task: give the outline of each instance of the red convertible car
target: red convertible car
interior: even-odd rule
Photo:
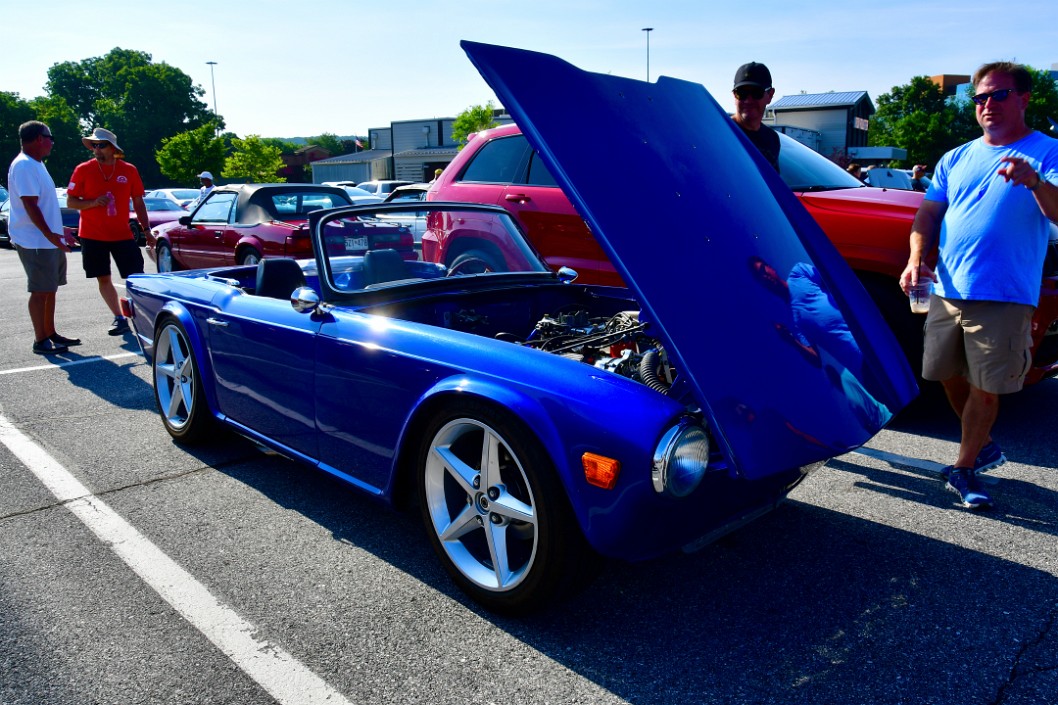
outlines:
[[[255,264],[263,258],[304,258],[312,255],[307,225],[309,212],[351,205],[351,200],[343,189],[311,184],[250,184],[218,187],[188,215],[181,216],[177,221],[153,228],[147,237],[146,248],[149,257],[155,261],[159,272],[240,264]],[[355,254],[378,248],[394,249],[408,260],[416,257],[412,232],[401,224],[345,221],[340,245],[344,253]]]

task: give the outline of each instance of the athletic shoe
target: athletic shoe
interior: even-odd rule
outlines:
[[[49,338],[45,338],[44,340],[34,342],[32,349],[35,354],[47,355],[67,352],[68,348],[64,345],[57,344]]]
[[[123,316],[116,316],[108,333],[109,335],[114,336],[121,335],[129,331],[129,323]]]
[[[982,448],[975,461],[974,469],[977,474],[997,467],[1006,462],[1006,457],[998,445],[993,441],[991,441]]]
[[[81,345],[81,339],[69,338],[56,333],[54,333],[49,339],[55,344],[69,347],[74,346]]]
[[[973,468],[949,467],[947,471],[947,477],[946,488],[959,495],[963,506],[970,509],[976,509],[990,507],[993,503],[991,498],[980,485]]]

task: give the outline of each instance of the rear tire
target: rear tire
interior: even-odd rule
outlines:
[[[239,264],[248,266],[251,265],[255,266],[261,261],[261,253],[256,249],[252,247],[247,247],[240,252],[238,260]]]
[[[457,255],[448,267],[448,276],[484,273],[489,272],[505,272],[507,268],[501,259],[489,252],[479,249],[472,249]]]

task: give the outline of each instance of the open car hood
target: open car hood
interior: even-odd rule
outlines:
[[[914,378],[897,343],[853,273],[784,183],[701,85],[665,77],[651,83],[583,71],[555,57],[534,52],[463,41],[464,50],[544,160],[642,306],[642,316],[680,370],[688,397],[712,419],[717,442],[737,471],[752,478],[848,452],[865,442],[918,393]],[[651,192],[634,193],[635,182],[652,182]]]

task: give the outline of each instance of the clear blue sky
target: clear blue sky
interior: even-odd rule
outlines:
[[[641,28],[654,27],[649,34],[650,80],[662,74],[701,83],[727,108],[733,74],[739,64],[756,59],[771,67],[778,97],[803,92],[866,90],[872,99],[917,75],[970,73],[986,60],[1013,59],[1046,70],[1058,61],[1058,26],[1046,4],[1016,8],[988,0],[890,0],[714,2],[703,0],[588,0],[501,2],[404,0],[303,2],[275,0],[164,3],[121,0],[99,3],[56,1],[5,8],[4,59],[0,68],[0,90],[17,92],[26,99],[42,95],[50,65],[105,55],[113,47],[141,50],[185,72],[206,91],[203,101],[214,106],[209,61],[215,61],[216,107],[233,133],[278,137],[361,134],[394,121],[450,116],[495,98],[458,46],[462,38],[554,54],[585,70],[643,79],[647,72],[647,35]],[[20,13],[27,21],[24,30],[15,29]]]

